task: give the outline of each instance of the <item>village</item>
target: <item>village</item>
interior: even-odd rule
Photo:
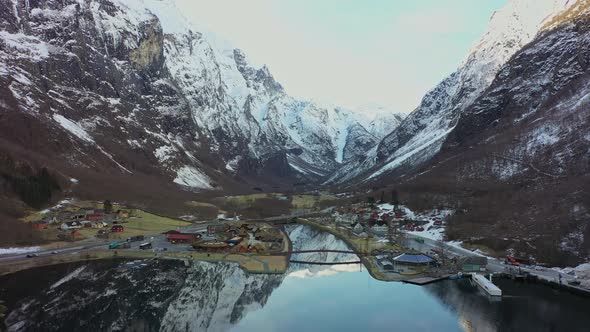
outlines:
[[[132,253],[135,258],[142,251],[146,258],[154,253],[159,256],[184,255],[188,257],[216,257],[233,254],[248,255],[285,255],[289,250],[289,238],[278,226],[265,223],[239,222],[239,215],[228,219],[224,216],[211,223],[201,224],[155,217],[142,211],[106,201],[102,202],[77,202],[65,201],[55,207],[44,212],[31,221],[31,228],[47,233],[47,239],[69,242],[101,240],[115,257],[123,257]],[[451,275],[460,271],[467,272],[485,270],[485,257],[458,260],[445,252],[444,248],[423,246],[424,238],[412,234],[424,234],[438,240],[444,230],[445,220],[452,212],[448,210],[434,211],[428,214],[417,215],[402,205],[395,205],[383,202],[365,202],[332,209],[330,213],[310,218],[294,218],[290,222],[307,223],[333,233],[347,242],[360,257],[376,279],[392,281],[407,280],[417,276],[429,276],[433,278]]]
[[[147,266],[154,259],[198,260],[235,262],[247,271],[254,273],[285,273],[292,258],[291,241],[282,226],[292,223],[307,225],[332,234],[345,242],[374,278],[383,281],[401,281],[421,285],[440,280],[474,274],[504,273],[507,269],[504,265],[519,266],[517,276],[523,277],[519,264],[516,260],[490,260],[487,256],[456,246],[451,246],[443,241],[445,227],[454,211],[446,209],[434,209],[417,213],[400,204],[370,201],[336,206],[321,210],[317,207],[309,206],[307,210],[298,209],[296,214],[278,216],[259,220],[241,220],[239,213],[219,214],[216,219],[201,222],[189,221],[158,216],[138,209],[108,201],[100,202],[76,201],[65,200],[53,208],[42,211],[27,218],[32,230],[41,232],[56,250],[51,251],[51,255],[60,256],[61,263],[66,256],[69,260],[117,258],[141,259],[130,265],[136,268]],[[72,254],[60,249],[70,247],[69,243],[92,244],[92,250],[86,249],[76,259]],[[342,264],[347,262],[321,262],[321,264]],[[26,256],[30,258],[39,257],[35,252]],[[311,252],[325,251],[320,248]],[[280,201],[285,196],[276,196]],[[576,281],[568,280],[573,286]],[[29,262],[26,266],[35,266]],[[307,263],[296,260],[292,262]]]
[[[358,253],[367,268],[376,279],[387,281],[410,281],[417,279],[428,281],[444,278],[459,273],[481,272],[485,271],[487,261],[486,257],[460,257],[453,255],[443,246],[436,246],[425,244],[426,240],[440,240],[447,218],[453,211],[447,210],[436,210],[418,215],[401,205],[396,205],[382,202],[378,204],[370,203],[359,203],[337,208],[333,211],[332,215],[314,218],[308,218],[302,222],[310,224],[336,235],[343,240]]]
[[[56,206],[33,215],[29,217],[32,231],[39,232],[49,243],[48,247],[53,248],[51,255],[58,261],[78,259],[66,249],[77,243],[94,246],[92,250],[86,250],[83,259],[122,258],[150,260],[154,258],[167,259],[226,261],[235,262],[248,271],[256,273],[282,273],[287,267],[287,252],[290,244],[288,236],[279,228],[263,222],[241,222],[238,217],[228,218],[222,214],[213,221],[196,223],[154,215],[141,210],[108,201],[100,202],[71,201],[66,199]],[[31,253],[26,256],[32,258],[40,257],[37,253]],[[140,263],[132,266],[145,266]]]

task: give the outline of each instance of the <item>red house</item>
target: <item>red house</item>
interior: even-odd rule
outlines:
[[[122,232],[124,231],[124,227],[120,225],[115,225],[111,227],[111,232],[115,233],[118,232]]]
[[[101,214],[91,214],[86,216],[87,220],[92,221],[101,221],[103,219],[103,215]]]
[[[168,241],[174,244],[175,243],[182,243],[193,242],[201,237],[200,234],[180,233],[182,232],[174,231],[169,231],[165,233],[167,241]]]
[[[37,222],[32,222],[32,227],[35,229],[44,229],[48,228],[48,223],[44,221],[35,221]]]

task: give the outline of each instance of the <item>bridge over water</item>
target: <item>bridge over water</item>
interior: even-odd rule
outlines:
[[[359,252],[359,253],[349,250],[343,250],[321,249],[317,249],[313,250],[295,250],[284,253],[290,257],[293,254],[316,253],[331,253],[352,254],[358,256],[371,256],[371,254]],[[316,265],[337,265],[358,264],[362,264],[361,260],[354,261],[338,262],[315,262],[295,260],[291,260],[288,262],[293,263],[305,264]]]

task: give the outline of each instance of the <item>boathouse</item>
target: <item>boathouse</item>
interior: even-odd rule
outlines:
[[[409,273],[422,272],[426,270],[430,265],[435,263],[434,259],[426,255],[422,254],[401,254],[393,259],[394,270],[399,273]]]
[[[467,256],[469,257],[464,257],[461,261],[461,270],[464,272],[474,272],[485,271],[488,262],[486,257],[478,256]]]

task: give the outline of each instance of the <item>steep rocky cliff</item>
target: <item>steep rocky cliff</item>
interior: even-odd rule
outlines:
[[[14,159],[49,168],[68,177],[79,178],[82,187],[98,176],[152,178],[162,182],[173,182],[192,190],[230,189],[238,183],[274,183],[317,182],[347,160],[356,158],[379,139],[362,125],[353,112],[334,106],[325,106],[291,97],[274,78],[267,67],[256,68],[249,63],[244,53],[208,32],[197,29],[181,15],[172,0],[120,1],[57,1],[1,0],[0,5],[2,30],[0,34],[0,151]]]
[[[398,175],[413,170],[437,154],[447,136],[453,129],[462,113],[491,83],[500,69],[515,53],[532,40],[545,23],[565,9],[570,7],[574,1],[562,0],[518,0],[512,0],[503,8],[493,14],[486,33],[474,47],[458,69],[425,95],[417,109],[411,113],[379,143],[377,147],[369,151],[366,158],[355,160],[335,172],[326,184],[337,184],[356,183],[374,179],[384,174],[394,173]]]

